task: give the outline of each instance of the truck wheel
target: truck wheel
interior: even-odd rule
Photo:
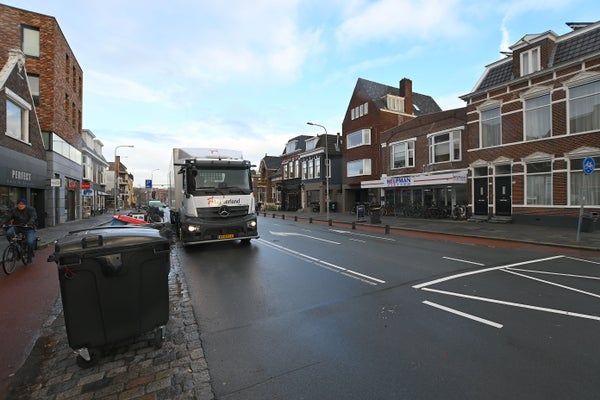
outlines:
[[[251,242],[251,239],[247,238],[249,239],[241,239],[241,244],[245,246],[249,246]]]

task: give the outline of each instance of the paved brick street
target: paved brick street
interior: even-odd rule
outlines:
[[[155,349],[148,344],[151,335],[144,336],[125,346],[116,349],[103,357],[98,365],[89,369],[81,369],[76,365],[74,353],[68,346],[60,299],[55,305],[51,316],[44,326],[41,335],[28,359],[15,378],[8,399],[123,399],[213,399],[210,378],[200,339],[198,326],[195,319],[180,264],[179,249],[174,246],[171,257],[171,271],[169,277],[170,299],[170,320],[166,328],[165,340],[161,349]]]

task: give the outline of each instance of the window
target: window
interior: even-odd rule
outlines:
[[[64,110],[65,116],[65,118],[68,122],[69,116],[69,98],[68,94],[65,94]]]
[[[388,95],[387,96],[387,109],[400,112],[404,112],[404,99],[398,96]]]
[[[541,162],[529,163],[526,166],[526,185],[527,189],[526,204],[531,205],[552,205],[552,170],[551,161],[545,161]]]
[[[74,64],[72,67],[72,87],[74,92],[76,92],[77,79],[76,78],[76,68]]]
[[[541,69],[540,62],[540,49],[541,48],[537,47],[530,50],[521,53],[520,62],[521,60],[521,76],[533,73]]]
[[[316,178],[320,178],[321,176],[321,170],[320,161],[320,157],[318,157],[314,159],[314,177]]]
[[[391,147],[391,157],[392,163],[391,168],[394,169],[408,167],[414,167],[415,163],[414,155],[414,151],[415,141],[406,141],[399,143],[393,144]]]
[[[357,147],[363,145],[371,145],[371,133],[370,129],[363,129],[358,131],[351,133],[347,135],[347,149]]]
[[[353,120],[368,114],[368,102],[362,104],[351,109],[351,120]]]
[[[27,74],[27,77],[33,101],[36,106],[39,105],[40,88],[39,81],[39,76],[34,74]]]
[[[28,110],[23,108],[16,103],[9,99],[6,99],[6,135],[25,142],[29,142],[29,121]]]
[[[70,59],[68,54],[65,54],[65,78],[67,81],[68,83],[69,79],[69,75]]]
[[[75,129],[77,127],[76,114],[76,107],[74,101],[72,104],[71,110],[72,114],[71,117],[72,125]]]
[[[525,100],[525,116],[524,120],[525,124],[525,140],[532,140],[550,137],[551,135],[551,103],[550,94],[546,94],[541,96]]]
[[[300,177],[299,160],[296,160],[294,163],[294,176],[295,178],[299,178]]]
[[[283,179],[287,179],[288,177],[288,164],[284,164],[282,169]]]
[[[32,27],[22,26],[22,49],[24,54],[28,56],[36,57],[40,57],[40,44],[39,29]]]
[[[91,157],[87,155],[82,155],[83,171],[83,177],[84,179],[93,180],[92,170],[93,168]]]
[[[314,177],[314,170],[313,159],[309,159],[311,160],[308,160],[308,179],[313,179]]]
[[[316,137],[306,140],[306,151],[309,151],[315,149],[318,142],[319,137]]]
[[[347,164],[347,176],[350,177],[365,175],[371,175],[371,159],[362,159],[360,160],[349,161]]]
[[[327,178],[331,178],[331,159],[327,159],[326,161],[325,159],[326,171],[326,176]]]
[[[573,87],[569,89],[569,119],[570,133],[585,132],[600,129],[600,81],[593,82]]]
[[[583,158],[579,159],[574,159],[570,160],[570,205],[581,205],[584,195],[585,197],[585,205],[600,205],[600,174],[596,171],[590,175],[585,176],[583,172]],[[600,165],[600,156],[595,156],[594,160],[597,166]]]
[[[481,147],[486,147],[501,145],[501,115],[500,106],[487,110],[481,112]]]
[[[297,140],[295,140],[288,142],[286,145],[286,154],[293,152],[297,149]]]
[[[461,130],[456,131],[453,131],[436,135],[429,137],[429,163],[437,163],[453,161],[461,161]]]
[[[303,161],[302,162],[302,179],[307,179],[307,161],[305,160]]]
[[[80,165],[82,164],[82,156],[81,152],[74,147],[69,144],[57,135],[55,134],[51,134],[52,144],[51,143],[52,151],[63,156]]]

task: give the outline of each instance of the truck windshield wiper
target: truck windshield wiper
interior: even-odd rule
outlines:
[[[242,193],[245,193],[250,190],[248,189],[242,188],[238,186],[227,186],[223,188],[225,189],[232,190],[236,190]]]

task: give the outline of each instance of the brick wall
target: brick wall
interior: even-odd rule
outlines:
[[[48,16],[3,5],[0,5],[0,63],[4,64],[8,56],[8,50],[21,47],[22,35],[21,30],[22,24],[40,29],[40,58],[26,57],[27,73],[40,75],[40,101],[37,111],[42,130],[55,132],[73,146],[80,148],[82,99],[82,71],[55,18]],[[69,95],[69,105],[65,108],[65,95]],[[66,56],[69,55],[69,64],[67,67]]]

